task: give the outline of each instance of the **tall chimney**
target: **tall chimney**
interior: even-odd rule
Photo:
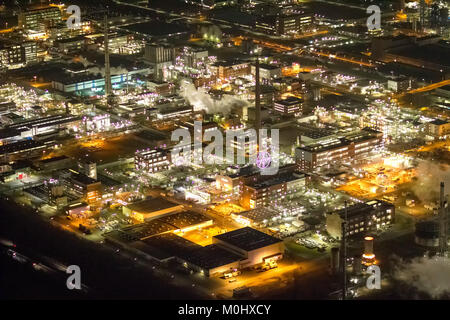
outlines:
[[[362,256],[362,263],[366,265],[367,266],[369,266],[373,264],[376,264],[375,255],[373,249],[373,242],[374,238],[371,236],[366,236],[364,239],[364,252]]]
[[[342,281],[342,299],[346,301],[347,295],[347,269],[346,271],[347,263],[347,224],[348,214],[347,205],[347,201],[344,202],[345,209],[344,214],[344,218],[341,225],[342,229],[342,243],[341,241],[342,249],[341,261]]]
[[[112,90],[111,80],[110,67],[109,45],[109,25],[107,13],[105,14],[104,23],[104,38],[105,60],[105,92],[107,107],[108,105],[109,107],[111,98]]]
[[[259,130],[261,127],[261,116],[260,95],[260,72],[259,61],[259,57],[257,54],[256,58],[255,75],[255,82],[256,80],[255,87],[255,124],[254,126],[256,131],[257,137],[257,143],[259,149],[260,147],[260,141]]]
[[[440,228],[439,239],[439,255],[444,257],[447,250],[448,229],[447,212],[447,204],[445,200],[444,189],[445,186],[443,181],[440,184],[440,198],[439,221]]]

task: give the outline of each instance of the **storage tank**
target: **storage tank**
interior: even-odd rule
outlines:
[[[439,237],[440,227],[438,221],[421,221],[416,223],[415,228],[415,243],[421,246],[432,248],[437,248],[439,245]]]

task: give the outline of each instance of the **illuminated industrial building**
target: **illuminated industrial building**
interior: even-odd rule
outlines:
[[[170,163],[170,154],[166,150],[158,149],[148,149],[142,150],[136,152],[134,159],[135,165],[136,170],[142,170],[147,173],[154,173],[166,170],[168,170]]]
[[[436,137],[442,137],[449,134],[450,132],[450,122],[438,119],[436,119],[426,124],[426,133],[431,136]]]
[[[299,166],[300,170],[314,170],[320,167],[334,164],[338,161],[351,161],[358,157],[365,156],[379,146],[382,140],[382,134],[378,132],[369,133],[363,131],[354,135],[349,135],[341,138],[333,137],[319,141],[320,142],[298,147],[295,149],[296,161]]]
[[[247,184],[243,187],[243,191],[240,198],[240,203],[244,208],[253,209],[267,206],[281,201],[286,198],[290,194],[300,191],[305,185],[306,178],[304,174],[296,173],[289,173],[291,174],[279,175],[270,179],[254,183]]]
[[[61,130],[73,130],[80,125],[81,121],[81,117],[70,115],[54,115],[56,116],[51,116],[33,119],[20,122],[10,125],[9,128],[17,130],[21,132],[21,136],[25,138],[43,134],[55,133]]]
[[[241,256],[240,267],[242,269],[261,264],[267,263],[272,260],[277,260],[282,259],[285,250],[283,241],[277,238],[268,235],[255,229],[249,227],[246,227],[219,235],[218,235],[213,238],[213,244],[216,244],[224,248]]]
[[[94,203],[100,200],[102,196],[102,192],[103,188],[101,182],[86,175],[69,169],[69,176],[63,180],[67,181],[66,182],[66,186],[72,190],[82,198],[85,199],[88,204]]]
[[[214,63],[210,68],[212,73],[221,79],[227,79],[236,78],[242,76],[249,75],[251,71],[250,69],[250,65],[248,62],[240,61],[222,61]]]
[[[143,222],[147,219],[151,219],[159,217],[182,210],[184,206],[177,204],[175,204],[166,200],[162,198],[151,198],[138,202],[133,203],[123,206],[123,213],[138,222]]]
[[[0,69],[14,69],[22,67],[26,65],[31,62],[37,62],[37,46],[36,42],[32,41],[25,41],[21,42],[13,41],[8,41],[1,39],[0,42]]]
[[[283,35],[288,35],[297,34],[310,28],[313,22],[313,18],[312,14],[303,13],[305,14],[276,15],[268,16],[257,19],[256,23],[256,27],[261,30],[265,32],[270,34]]]
[[[62,19],[61,10],[57,7],[46,7],[38,9],[31,10],[27,10],[19,14],[19,26],[24,29],[28,29],[37,30],[43,29],[46,22],[50,25],[58,23]]]
[[[299,98],[291,96],[290,96],[283,100],[281,100],[275,101],[274,106],[274,110],[284,115],[300,116],[302,114],[303,108],[303,100]]]
[[[386,227],[394,223],[395,213],[395,206],[387,202],[380,200],[373,200],[363,203],[358,203],[348,207],[347,210],[347,236],[363,235]],[[332,237],[340,239],[342,236],[342,230],[341,226],[344,218],[345,209],[342,209],[327,215],[326,222],[326,227],[327,231]]]

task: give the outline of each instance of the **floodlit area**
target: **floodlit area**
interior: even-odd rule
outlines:
[[[337,188],[336,190],[345,192],[353,196],[360,198],[374,198],[382,196],[389,193],[395,192],[398,188],[398,186],[412,181],[416,174],[415,168],[410,165],[410,160],[403,157],[395,156],[386,158],[379,162],[362,166],[354,170],[355,177],[345,184]],[[390,199],[388,195],[386,199]]]
[[[448,253],[447,206],[450,183],[450,36],[446,1],[380,2],[382,26],[367,29],[367,1],[306,0],[290,2],[217,1],[213,4],[200,1],[109,1],[107,11],[102,3],[77,0],[82,20],[73,25],[67,5],[31,1],[2,1],[0,17],[0,260],[11,264],[11,273],[0,277],[0,289],[5,282],[13,298],[29,294],[34,300],[41,290],[26,283],[53,268],[47,260],[62,261],[42,282],[59,291],[61,266],[69,263],[82,266],[83,290],[49,294],[63,299],[77,292],[77,299],[230,299],[357,299],[377,296],[364,286],[367,266],[378,265],[382,270],[381,283],[394,286],[379,291],[379,297],[397,298],[412,288],[394,273],[395,268],[426,254],[443,257]],[[343,291],[342,279],[347,279],[348,291]],[[117,288],[109,282],[116,278]]]

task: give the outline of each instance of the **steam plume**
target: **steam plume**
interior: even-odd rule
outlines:
[[[424,202],[437,201],[439,198],[439,193],[440,181],[444,181],[447,188],[450,184],[450,171],[446,165],[439,165],[428,162],[421,162],[416,169],[417,171],[417,181],[413,185],[412,190],[419,199],[420,201]]]
[[[407,263],[402,261],[397,269],[393,274],[394,279],[404,282],[420,292],[428,294],[431,297],[435,299],[442,298],[450,294],[450,258],[436,256],[434,257],[421,257],[413,259],[411,262]]]
[[[244,100],[231,95],[223,95],[222,99],[218,100],[213,99],[206,91],[204,88],[200,88],[196,89],[194,85],[191,82],[183,81],[180,87],[180,95],[186,99],[193,106],[195,111],[200,110],[205,110],[209,114],[214,114],[221,113],[224,115],[228,115],[234,107],[235,108],[242,107],[248,104],[248,102]]]

